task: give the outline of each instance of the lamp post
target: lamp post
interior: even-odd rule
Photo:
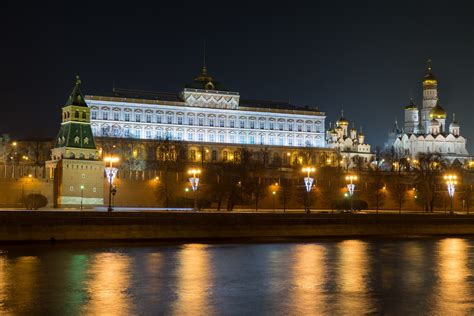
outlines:
[[[81,192],[81,196],[80,209],[82,212],[83,208],[83,197],[84,185],[82,185],[80,186]]]
[[[352,182],[357,180],[357,176],[353,175],[350,175],[346,176],[346,181],[350,181],[349,182],[347,185],[348,190],[350,198],[351,213],[353,210],[353,197],[355,186],[356,185]]]
[[[118,170],[117,168],[113,167],[113,163],[119,162],[119,158],[117,157],[110,156],[105,158],[104,161],[109,163],[109,167],[105,167],[105,171],[109,184],[109,203],[107,211],[109,212],[113,211],[112,204],[112,194],[115,193],[113,187],[113,182],[115,177],[116,177]]]
[[[198,211],[197,202],[197,192],[199,185],[199,178],[198,176],[201,172],[202,171],[198,168],[193,168],[188,170],[188,174],[191,175],[193,175],[189,178],[190,184],[191,182],[192,189],[194,193],[194,211]]]
[[[301,170],[306,173],[308,174],[306,175],[308,176],[304,177],[304,181],[307,195],[305,208],[306,213],[310,213],[310,206],[309,202],[311,187],[312,189],[312,184],[314,180],[314,178],[310,177],[311,173],[316,171],[314,167],[311,167],[307,166],[309,167],[305,167]]]
[[[275,212],[275,201],[276,191],[272,191],[273,203],[273,212]]]
[[[452,174],[447,174],[449,175],[445,175],[444,178],[446,181],[448,193],[450,197],[450,214],[453,214],[453,201],[455,190],[455,186],[457,183],[457,176]]]

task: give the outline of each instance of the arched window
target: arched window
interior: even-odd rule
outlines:
[[[82,119],[86,119],[86,114],[84,111],[82,114]]]
[[[75,118],[79,118],[79,111],[75,111]]]

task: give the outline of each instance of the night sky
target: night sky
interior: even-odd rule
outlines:
[[[82,77],[84,94],[110,93],[114,82],[116,87],[177,92],[197,75],[202,64],[204,40],[207,47],[207,64],[209,72],[230,90],[240,92],[242,98],[252,99],[289,100],[296,105],[316,105],[328,115],[327,122],[336,120],[343,108],[348,119],[363,127],[369,143],[382,146],[395,118],[403,121],[403,108],[412,96],[421,105],[421,82],[428,58],[433,59],[433,71],[439,81],[440,103],[449,113],[456,112],[462,133],[468,140],[468,150],[474,154],[474,127],[472,123],[474,94],[474,9],[469,1],[375,1],[312,1],[306,4],[290,1],[279,7],[276,2],[240,1],[235,3],[202,1],[187,3],[180,1],[155,1],[148,3],[137,1],[65,1],[58,3],[40,1],[33,5],[23,1],[3,1],[0,5],[1,46],[0,51],[1,133],[10,133],[14,138],[31,137],[54,137],[59,129],[60,110],[73,86],[76,73]]]

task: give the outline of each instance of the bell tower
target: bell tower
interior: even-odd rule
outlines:
[[[62,110],[62,123],[52,151],[51,159],[46,164],[50,171],[50,178],[54,178],[54,203],[55,207],[65,207],[77,206],[86,207],[96,205],[103,205],[103,176],[104,164],[99,155],[99,152],[96,147],[90,124],[90,110],[86,103],[80,88],[81,84],[81,79],[77,76],[75,86]]]
[[[421,113],[421,117],[420,121],[423,125],[425,134],[429,133],[429,128],[431,119],[430,114],[431,110],[436,106],[438,98],[438,91],[437,89],[438,83],[437,79],[432,72],[431,62],[430,58],[427,62],[427,68],[426,73],[423,79],[423,99]]]

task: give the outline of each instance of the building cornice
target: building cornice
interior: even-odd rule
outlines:
[[[172,106],[176,106],[191,110],[196,109],[209,109],[213,111],[219,110],[226,111],[244,112],[267,113],[286,114],[290,114],[312,116],[325,116],[325,112],[318,111],[302,110],[276,109],[263,108],[255,107],[250,107],[240,106],[236,109],[220,109],[204,107],[193,106],[189,106],[184,102],[164,101],[158,100],[140,99],[134,98],[112,97],[102,96],[86,95],[85,98],[86,100],[116,103],[124,103],[131,104],[139,106],[143,105],[147,105]]]

